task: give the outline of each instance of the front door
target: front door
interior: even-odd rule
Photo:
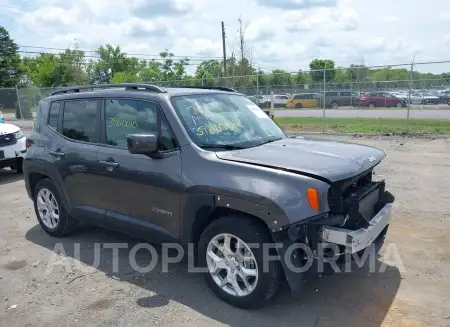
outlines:
[[[115,229],[126,230],[146,238],[162,236],[165,241],[179,234],[179,203],[181,191],[181,153],[166,120],[159,106],[155,103],[142,100],[126,99],[106,99],[103,103],[102,116],[104,121],[102,138],[105,145],[98,150],[99,174],[101,181],[100,189],[102,206],[106,211],[106,225]],[[139,133],[149,133],[159,135],[161,155],[157,158],[144,155],[131,154],[127,149],[126,135]]]

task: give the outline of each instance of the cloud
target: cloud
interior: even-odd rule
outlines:
[[[264,17],[254,21],[247,27],[246,32],[247,40],[257,42],[270,39],[276,35],[275,29],[278,24],[278,22],[270,17]]]
[[[307,12],[303,11],[293,11],[285,13],[283,17],[287,30],[291,32],[302,31],[317,31],[317,29],[326,29],[352,31],[357,30],[359,23],[358,13],[352,8],[318,8]]]
[[[335,6],[338,2],[335,0],[256,0],[257,3],[262,6],[276,8],[284,10],[297,10],[310,8],[317,7],[328,7]]]
[[[389,15],[383,15],[378,17],[378,20],[382,23],[396,23],[400,21],[400,19],[395,15],[391,15],[387,14]]]
[[[444,12],[439,15],[441,16],[439,16],[441,21],[448,22],[450,22],[450,11],[446,12]]]
[[[170,16],[174,16],[183,15],[188,13],[193,10],[194,3],[191,1],[169,0],[134,0],[132,7],[132,13],[138,16],[148,18],[153,17]]]

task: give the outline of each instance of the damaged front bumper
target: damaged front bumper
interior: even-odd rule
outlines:
[[[357,230],[352,230],[331,226],[323,226],[321,241],[345,246],[345,252],[353,254],[365,249],[374,242],[389,223],[391,218],[392,204],[388,203],[379,211],[369,223],[368,228],[361,228]]]
[[[292,291],[298,291],[310,280],[320,275],[337,272],[335,268],[362,256],[368,258],[364,252],[368,251],[368,256],[372,255],[371,259],[376,260],[383,243],[391,220],[392,204],[394,200],[393,195],[384,189],[384,181],[372,183],[346,199],[345,205],[349,213],[346,217],[328,213],[288,226],[279,232],[273,233],[273,239],[277,246],[278,255],[286,277]]]

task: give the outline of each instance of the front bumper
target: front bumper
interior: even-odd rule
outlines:
[[[361,228],[355,231],[331,226],[323,226],[321,238],[322,242],[325,242],[345,246],[345,252],[353,254],[365,249],[374,242],[389,223],[391,218],[392,204],[388,203],[372,218],[367,228]]]
[[[394,196],[384,189],[384,181],[373,183],[348,197],[345,203],[349,209],[349,219],[342,215],[336,215],[328,213],[313,217],[307,221],[291,225],[281,231],[272,234],[273,240],[277,245],[278,255],[287,280],[292,291],[301,290],[307,282],[319,275],[341,272],[335,267],[344,267],[351,261],[358,260],[359,257],[368,255],[369,260],[377,260],[377,256],[384,242],[391,219],[391,214],[394,200]],[[292,247],[300,249],[292,252]],[[355,225],[355,221],[361,222]]]
[[[23,137],[16,141],[16,143],[11,145],[0,147],[0,162],[5,160],[10,160],[18,158],[24,158],[26,154],[26,139],[27,138]]]

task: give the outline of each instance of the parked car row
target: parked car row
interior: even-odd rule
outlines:
[[[343,90],[339,91],[329,91],[317,93],[298,93],[290,95],[286,94],[278,94],[274,95],[274,108],[286,107],[289,108],[309,108],[322,107],[325,100],[325,107],[335,109],[346,106],[359,106],[372,108],[377,107],[406,107],[410,105],[446,104],[450,104],[450,90],[444,90],[440,92],[433,91],[415,90],[409,95],[409,91],[385,91],[363,92],[359,95],[356,91]],[[271,95],[257,95],[248,97],[262,108],[271,108]]]

